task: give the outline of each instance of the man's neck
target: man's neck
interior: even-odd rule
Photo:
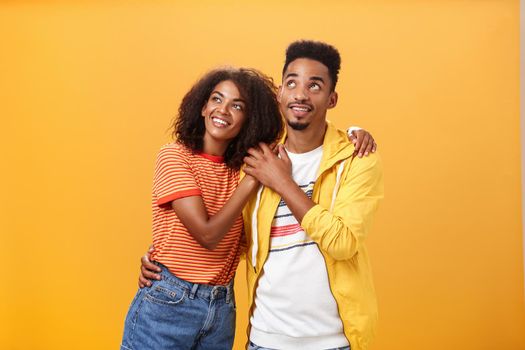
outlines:
[[[325,132],[326,132],[326,122],[324,127],[318,127],[311,125],[303,130],[295,130],[287,125],[287,137],[285,142],[285,146],[287,150],[293,153],[305,153],[313,150],[317,148],[323,144]]]

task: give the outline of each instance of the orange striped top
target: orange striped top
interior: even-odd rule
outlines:
[[[193,154],[191,150],[178,143],[171,143],[162,147],[157,157],[155,169],[152,200],[153,218],[153,243],[155,250],[151,258],[163,264],[176,276],[189,282],[216,285],[225,285],[233,278],[239,261],[241,236],[243,228],[242,217],[239,216],[230,230],[215,249],[211,251],[201,246],[188,231],[178,218],[171,206],[173,200],[189,196],[201,196],[208,212],[209,216],[216,214],[231,196],[238,185],[239,179],[239,172],[227,167],[222,157],[203,154]]]

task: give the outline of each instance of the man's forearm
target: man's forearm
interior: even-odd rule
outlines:
[[[282,184],[274,189],[278,193],[279,193],[298,222],[301,223],[304,216],[312,207],[316,205],[303,191],[292,179],[288,179],[290,180],[283,181]]]

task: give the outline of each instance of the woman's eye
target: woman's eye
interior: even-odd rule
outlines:
[[[233,107],[234,109],[239,110],[243,110],[243,106],[239,104],[234,104]]]
[[[212,101],[217,102],[221,102],[221,99],[219,97],[215,96],[213,96],[212,99]]]

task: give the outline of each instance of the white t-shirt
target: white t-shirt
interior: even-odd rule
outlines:
[[[273,220],[271,229],[270,252],[261,272],[255,296],[255,308],[250,320],[251,326],[250,341],[260,346],[276,349],[285,349],[316,350],[348,346],[349,344],[344,334],[336,302],[331,292],[324,258],[317,245],[305,232],[291,213],[285,202],[281,200]],[[323,154],[322,146],[314,150],[300,154],[288,153],[292,163],[292,178],[311,199],[314,184]]]

